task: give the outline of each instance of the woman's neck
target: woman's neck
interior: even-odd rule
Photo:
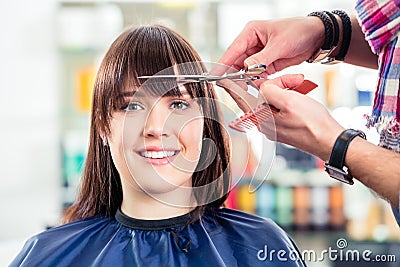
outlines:
[[[182,206],[183,202],[187,203],[191,203],[191,196],[186,197],[182,195],[172,191],[167,193],[150,195],[142,191],[135,189],[131,188],[123,191],[123,200],[121,206],[121,211],[126,215],[133,218],[142,219],[147,219],[151,220],[164,219],[174,217],[186,214],[193,210],[197,206],[188,204],[189,205],[183,205]],[[172,198],[170,202],[167,200],[172,197],[176,200],[178,195],[181,203],[181,205],[171,204],[175,202]],[[182,201],[186,198],[188,201]]]

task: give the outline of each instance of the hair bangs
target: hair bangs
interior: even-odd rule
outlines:
[[[143,26],[136,29],[132,32],[136,32],[137,37],[132,40],[135,44],[135,50],[131,59],[133,62],[127,66],[135,66],[135,69],[129,70],[128,75],[129,79],[128,82],[134,82],[129,86],[138,87],[142,87],[143,90],[154,96],[182,96],[179,85],[184,85],[187,91],[192,98],[204,96],[203,90],[207,89],[198,83],[181,83],[171,79],[152,78],[144,80],[137,80],[141,76],[174,75],[198,75],[206,72],[205,66],[200,62],[201,58],[197,53],[193,53],[194,50],[188,42],[175,32],[159,25],[153,26]]]

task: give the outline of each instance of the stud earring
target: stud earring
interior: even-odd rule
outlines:
[[[109,149],[107,139],[103,138],[102,139],[103,145],[103,149],[104,153],[106,153],[107,155],[108,151],[108,147]]]
[[[103,145],[104,147],[108,146],[108,144],[107,139],[103,138],[102,141],[103,141]]]

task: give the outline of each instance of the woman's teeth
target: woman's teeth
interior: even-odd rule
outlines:
[[[145,152],[140,152],[140,155],[147,158],[151,158],[158,159],[166,157],[170,157],[175,155],[175,151],[143,151]]]

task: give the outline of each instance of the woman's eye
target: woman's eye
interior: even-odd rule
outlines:
[[[129,103],[123,106],[122,109],[126,111],[136,111],[141,110],[144,108],[141,105],[135,102],[130,102],[132,103]]]
[[[174,101],[171,105],[171,108],[175,109],[182,110],[189,108],[190,104],[186,102],[181,100],[176,100],[178,101]]]

